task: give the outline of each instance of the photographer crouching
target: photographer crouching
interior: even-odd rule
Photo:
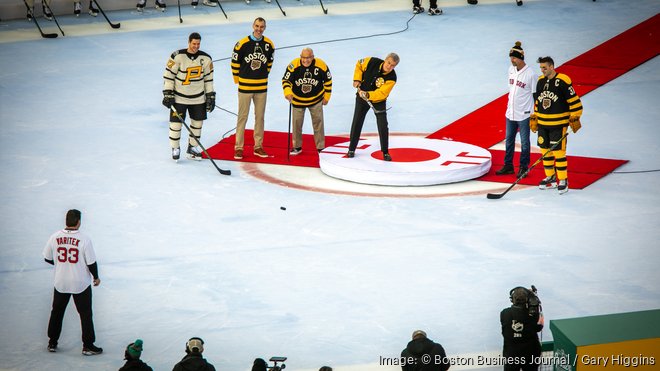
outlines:
[[[544,321],[540,303],[535,288],[532,284],[532,290],[522,287],[516,287],[510,291],[511,307],[503,309],[500,314],[503,342],[504,371],[534,371],[538,370],[541,353],[541,344],[537,333],[543,329]]]

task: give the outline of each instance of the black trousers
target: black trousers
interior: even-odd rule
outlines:
[[[90,284],[83,292],[78,294],[62,293],[54,289],[53,302],[47,333],[51,343],[57,343],[61,333],[63,320],[66,308],[71,296],[73,296],[75,305],[80,317],[82,332],[82,341],[84,346],[91,345],[95,342],[95,334],[93,322],[92,303],[92,289]]]
[[[370,111],[370,107],[366,101],[359,97],[356,97],[356,101],[350,135],[349,151],[355,151],[360,138],[361,133],[366,115]],[[375,103],[373,104],[376,110],[383,111],[382,113],[375,114],[376,116],[378,130],[380,142],[381,150],[383,154],[387,154],[389,149],[389,133],[386,109],[386,101]]]

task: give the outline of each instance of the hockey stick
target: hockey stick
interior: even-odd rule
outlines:
[[[286,14],[284,10],[282,8],[278,0],[275,0],[279,8],[284,16],[286,16]]]
[[[223,8],[220,2],[220,0],[218,0],[217,3],[218,4],[220,9],[224,15],[227,20],[228,18],[228,17]]]
[[[38,23],[35,15],[33,9],[30,8],[26,1],[27,0],[23,0],[25,5],[26,6],[28,11],[32,16],[33,17],[31,17],[43,38],[56,38],[58,37],[57,33],[44,33]]]
[[[569,132],[567,131],[564,135],[541,156],[533,163],[531,167],[530,167],[522,174],[517,178],[515,182],[508,187],[504,192],[499,194],[490,193],[486,194],[488,199],[499,199],[503,197],[507,193],[522,179],[527,176],[528,173],[537,165],[538,165],[547,154],[553,151],[562,143],[564,139],[568,136]]]
[[[319,0],[321,6],[324,13],[325,14],[329,13],[328,12],[328,11],[324,6],[322,0]]]
[[[178,10],[179,20],[181,24],[183,21],[181,15],[181,9],[180,0],[177,0]]]
[[[51,13],[51,17],[52,17],[55,23],[59,29],[63,37],[65,34],[61,27],[60,26],[49,5],[47,0],[42,0],[42,2],[49,11]]]
[[[120,23],[113,24],[109,19],[106,14],[100,6],[97,0],[93,0],[93,1],[96,5],[103,16],[109,24],[113,29],[117,29],[120,28]]]
[[[199,140],[195,135],[190,128],[185,122],[185,121],[180,115],[173,104],[171,107],[172,112],[176,115],[180,122],[184,125],[188,132],[190,136],[192,136],[200,147],[201,147],[204,153],[221,175],[231,175],[231,171],[219,168],[215,162],[204,147]]]
[[[361,97],[359,93],[359,87],[357,95],[361,98],[366,101],[375,114],[378,114],[383,113],[389,110],[391,107],[384,110],[379,110],[375,108],[373,104],[369,99]]]
[[[288,127],[287,146],[287,161],[291,160],[290,159],[291,141],[291,136],[292,116],[292,105],[290,102],[289,109],[289,114]]]

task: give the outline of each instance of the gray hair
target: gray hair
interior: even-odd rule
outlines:
[[[387,58],[391,58],[397,65],[400,61],[400,58],[397,53],[391,52],[386,56],[386,60]]]

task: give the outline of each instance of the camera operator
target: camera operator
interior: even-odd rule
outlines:
[[[523,287],[516,287],[510,291],[510,298],[512,306],[501,311],[500,318],[503,340],[503,349],[502,354],[505,359],[504,371],[516,371],[520,370],[529,371],[534,371],[538,370],[538,361],[541,354],[541,344],[537,335],[543,328],[544,321],[543,316],[540,310],[540,302],[534,292]]]

